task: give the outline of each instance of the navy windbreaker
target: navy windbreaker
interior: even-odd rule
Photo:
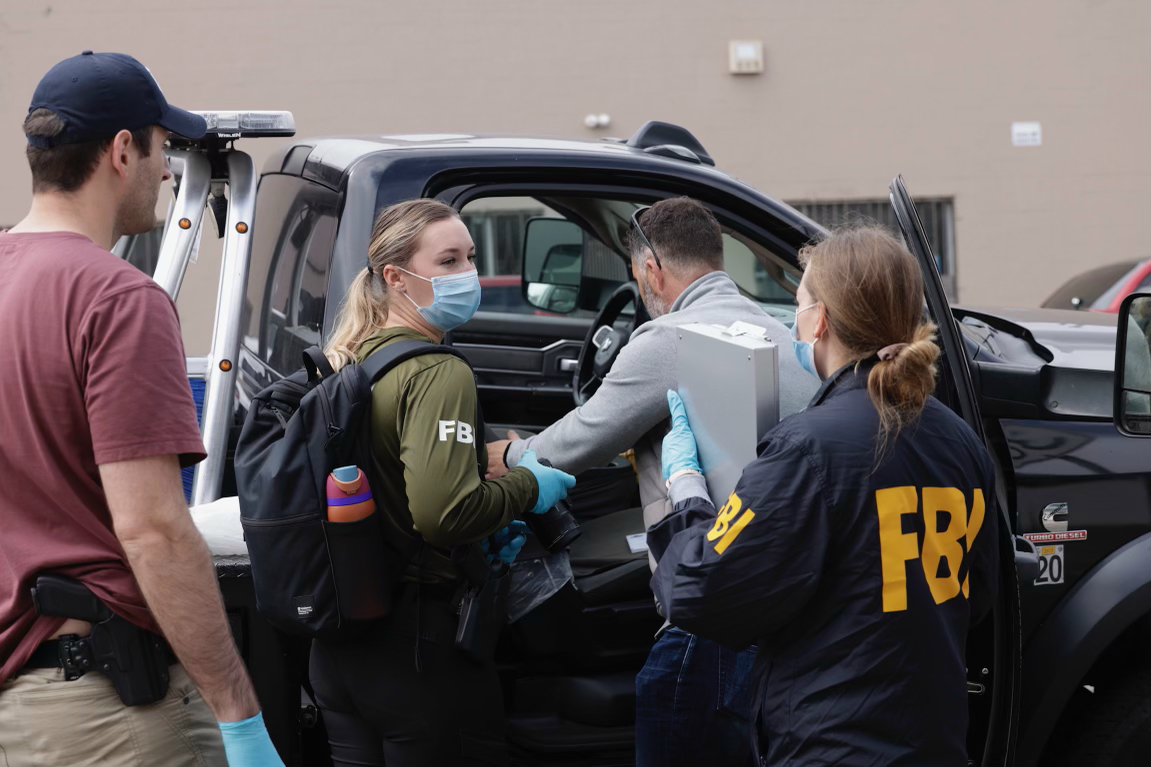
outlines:
[[[748,465],[727,504],[717,513],[698,478],[679,479],[673,488],[674,512],[648,531],[648,543],[659,562],[651,584],[666,617],[678,627],[737,649],[758,644],[756,707],[760,710],[759,746],[771,765],[966,765],[967,706],[965,648],[968,627],[991,607],[997,582],[997,524],[993,463],[975,433],[956,415],[932,397],[920,419],[893,439],[877,465],[875,445],[880,422],[866,391],[867,367],[847,366],[825,383],[806,410],[782,421],[761,439],[758,458]]]

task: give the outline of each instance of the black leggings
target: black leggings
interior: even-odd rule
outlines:
[[[335,767],[366,765],[396,767],[432,765],[506,765],[508,757],[504,735],[505,719],[501,689],[494,665],[475,663],[453,647],[457,617],[451,602],[421,594],[419,660],[421,670],[417,670],[415,588],[409,587],[391,617],[368,636],[342,642],[313,642],[310,659],[310,677],[327,731]]]

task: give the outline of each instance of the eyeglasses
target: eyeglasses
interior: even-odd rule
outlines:
[[[662,264],[653,246],[644,233],[639,222],[639,217],[651,208],[651,206],[644,206],[636,209],[632,214],[631,221],[634,230],[645,247],[651,251],[659,268],[662,269]]]

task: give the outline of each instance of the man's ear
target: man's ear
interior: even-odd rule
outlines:
[[[127,178],[130,173],[129,169],[132,162],[136,161],[141,148],[133,146],[132,134],[126,130],[120,130],[113,139],[110,148],[110,160],[113,171],[122,178]]]
[[[648,284],[650,288],[658,292],[662,292],[666,278],[666,273],[657,264],[653,256],[649,254],[644,258],[644,268]]]

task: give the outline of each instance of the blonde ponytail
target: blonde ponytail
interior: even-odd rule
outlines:
[[[353,281],[341,306],[335,326],[325,347],[325,354],[333,368],[338,371],[344,366],[355,362],[362,346],[385,325],[388,315],[388,296],[383,274],[385,266],[407,267],[418,248],[421,235],[430,224],[459,216],[453,208],[439,201],[428,199],[417,199],[395,204],[382,211],[374,224],[368,254],[368,267],[362,270]]]
[[[333,368],[338,371],[345,365],[356,362],[358,351],[367,340],[385,324],[388,314],[386,294],[381,277],[377,278],[365,267],[353,281],[339,311],[336,326],[325,349],[325,354]]]

